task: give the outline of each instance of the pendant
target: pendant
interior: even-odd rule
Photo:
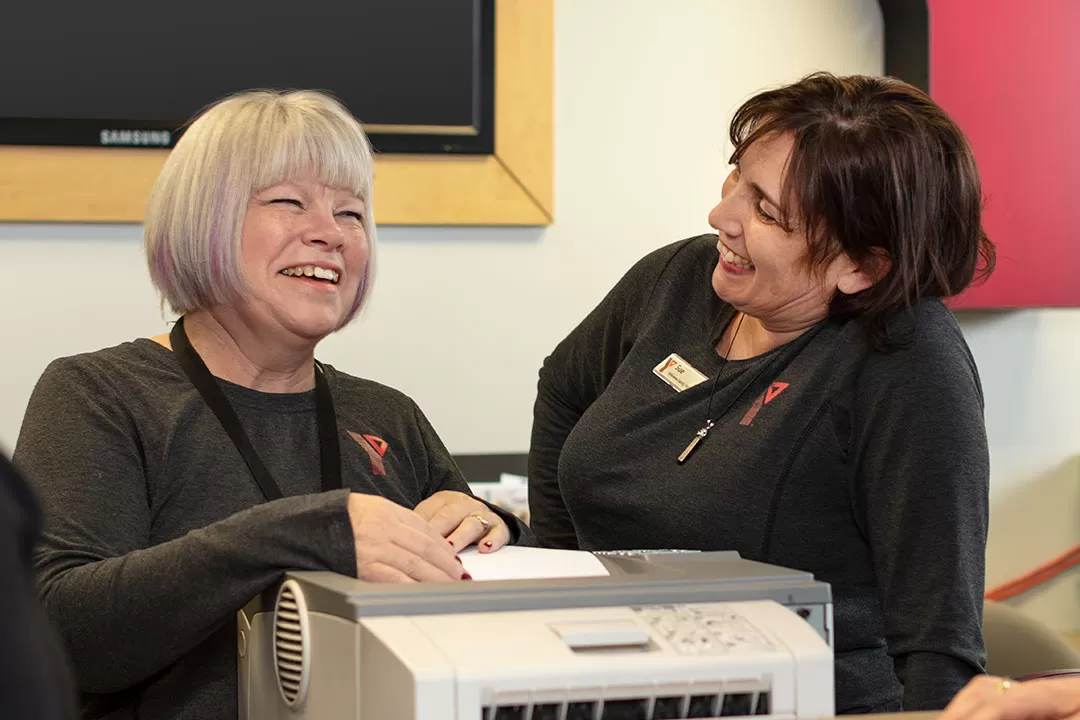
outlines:
[[[708,420],[706,425],[697,431],[690,442],[677,459],[677,464],[684,464],[698,446],[705,438],[710,430],[715,426],[712,420]]]

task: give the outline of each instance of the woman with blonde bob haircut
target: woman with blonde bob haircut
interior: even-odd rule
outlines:
[[[144,230],[151,280],[179,318],[170,333],[55,361],[45,370],[31,398],[14,457],[43,497],[47,521],[35,562],[43,605],[72,657],[86,718],[236,718],[235,611],[290,569],[331,570],[372,581],[403,582],[469,580],[455,553],[476,542],[485,553],[520,539],[525,529],[510,515],[474,499],[453,460],[418,407],[402,393],[315,361],[317,343],[355,318],[371,285],[373,237],[371,148],[358,122],[337,102],[323,93],[255,91],[236,95],[211,106],[191,124],[171,154],[152,192]]]

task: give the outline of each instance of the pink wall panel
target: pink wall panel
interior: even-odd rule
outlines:
[[[971,141],[978,162],[987,198],[985,224],[998,249],[997,271],[985,285],[971,289],[953,304],[960,308],[995,308],[1080,306],[1080,41],[1080,0],[927,0],[929,15],[929,82],[931,95],[956,119]]]

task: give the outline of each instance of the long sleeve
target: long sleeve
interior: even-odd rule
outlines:
[[[423,495],[428,496],[440,491],[455,491],[472,495],[468,484],[453,458],[420,408],[413,403],[415,420],[423,441],[423,448],[425,452],[429,482]],[[477,498],[498,515],[508,526],[511,536],[510,543],[518,545],[535,545],[535,537],[531,529],[512,513],[496,505]]]
[[[58,360],[47,369],[32,395],[14,457],[38,490],[46,512],[45,531],[34,558],[41,598],[50,620],[60,633],[73,662],[80,690],[104,694],[130,687],[174,663],[231,618],[234,612],[288,569],[330,570],[355,574],[355,555],[346,506],[349,490],[286,498],[256,506],[159,544],[151,544],[152,494],[193,492],[190,488],[158,487],[148,478],[144,439],[115,391],[100,374],[81,373]]]
[[[598,305],[555,349],[545,361],[539,375],[528,463],[530,524],[542,546],[577,550],[579,545],[573,522],[563,498],[558,479],[558,466],[564,443],[582,415],[604,390],[633,345],[642,310],[649,306],[649,299],[668,262],[693,239],[670,245],[650,254],[635,264]]]
[[[989,463],[980,387],[974,364],[955,326],[935,322],[932,333],[920,333],[914,345],[892,354],[872,356],[859,384],[855,422],[859,459],[855,490],[856,500],[872,552],[883,605],[884,633],[897,676],[904,687],[903,708],[908,711],[943,708],[973,675],[984,671],[985,655],[981,629],[988,508]]]
[[[0,718],[36,718],[40,720],[70,720],[75,717],[74,696],[69,670],[62,652],[38,605],[31,568],[31,550],[40,528],[40,511],[29,489],[4,457],[0,454],[0,575],[4,580],[4,590],[0,594],[0,681]]]

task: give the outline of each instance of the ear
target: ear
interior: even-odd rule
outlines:
[[[838,273],[836,285],[839,292],[849,295],[857,293],[870,287],[888,274],[892,267],[892,259],[883,248],[874,247],[870,258],[861,265],[856,264],[846,253],[836,260]]]

